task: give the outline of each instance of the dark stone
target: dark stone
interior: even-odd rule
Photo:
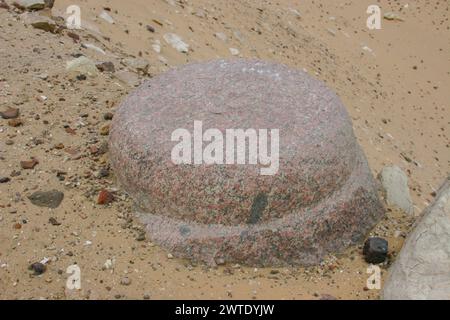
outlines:
[[[46,270],[46,266],[43,264],[39,262],[35,262],[37,263],[33,263],[29,268],[30,270],[34,272],[35,275],[39,275],[43,274]]]
[[[64,193],[61,192],[56,190],[52,190],[50,191],[45,191],[47,192],[39,191],[38,191],[29,196],[28,198],[34,205],[42,207],[55,208],[59,207],[64,198]]]
[[[366,263],[377,264],[381,263],[385,261],[388,253],[388,241],[382,238],[376,237],[372,237],[367,239],[364,245],[363,253]]]
[[[104,114],[104,119],[108,121],[108,120],[112,120],[114,116],[114,114],[110,112]]]
[[[2,183],[8,183],[10,180],[10,178],[8,177],[0,177],[0,183],[4,184]]]
[[[60,223],[53,217],[52,217],[50,218],[49,219],[49,223],[53,225],[54,226],[59,226],[62,224]]]

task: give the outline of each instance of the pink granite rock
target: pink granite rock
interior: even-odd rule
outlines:
[[[327,253],[336,253],[364,238],[367,233],[383,216],[384,210],[378,198],[375,183],[363,154],[354,136],[351,122],[345,108],[335,94],[322,83],[303,72],[283,65],[253,60],[237,59],[193,64],[169,71],[146,82],[125,99],[116,113],[112,125],[110,137],[110,150],[111,162],[119,181],[136,202],[140,211],[139,216],[146,225],[150,240],[166,248],[176,256],[212,264],[216,261],[238,263],[255,266],[308,265],[317,264]],[[172,150],[177,143],[170,140],[175,129],[184,128],[193,133],[194,121],[202,121],[204,130],[217,127],[225,136],[226,129],[279,129],[279,168],[275,175],[261,175],[261,165],[174,164],[171,157]]]

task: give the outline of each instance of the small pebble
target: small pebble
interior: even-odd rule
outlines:
[[[35,275],[39,275],[43,274],[46,270],[46,266],[43,264],[39,262],[35,262],[37,263],[34,263],[28,268],[33,271]]]
[[[384,262],[386,259],[388,251],[388,243],[385,239],[377,237],[372,237],[367,239],[364,245],[363,253],[366,263],[377,264]]]

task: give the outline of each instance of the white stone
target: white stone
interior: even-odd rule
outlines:
[[[189,45],[184,42],[183,41],[181,37],[173,33],[168,33],[163,35],[163,37],[165,41],[178,51],[183,53],[187,53],[189,49]]]
[[[404,172],[397,166],[387,166],[389,167],[384,167],[380,175],[380,179],[386,194],[386,200],[389,205],[393,205],[400,208],[405,212],[409,214],[414,214],[414,209],[413,205],[409,191],[408,184],[408,178]]]
[[[224,42],[226,42],[228,40],[227,35],[221,32],[217,33],[215,33],[215,37],[219,39]]]
[[[230,52],[233,56],[236,56],[240,54],[239,50],[235,48],[229,48]]]
[[[113,18],[105,11],[102,11],[99,16],[101,18],[107,22],[111,24],[114,24],[115,22]]]
[[[159,40],[157,40],[152,44],[152,48],[155,52],[159,54],[160,52],[161,54],[161,44]]]
[[[450,176],[438,192],[435,201],[424,212],[422,217],[417,223],[415,228],[407,238],[403,247],[399,255],[389,271],[389,275],[383,289],[383,299],[389,300],[406,299],[450,299]]]
[[[102,49],[92,44],[88,43],[86,43],[82,44],[83,47],[89,49],[91,49],[98,52],[99,53],[104,54],[102,55],[106,55],[106,52]]]

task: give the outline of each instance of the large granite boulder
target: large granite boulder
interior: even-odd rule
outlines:
[[[385,213],[378,198],[375,184],[364,155],[356,141],[348,114],[337,96],[321,82],[312,78],[304,72],[274,63],[239,59],[230,61],[224,60],[188,65],[168,72],[147,81],[125,99],[114,117],[110,137],[110,150],[111,162],[119,181],[137,203],[142,221],[146,224],[150,239],[171,251],[174,255],[208,263],[231,262],[257,266],[296,265],[310,265],[318,263],[327,253],[334,253],[360,241]],[[209,128],[216,128],[226,141],[227,129],[268,129],[270,146],[264,145],[271,150],[276,140],[275,128],[279,130],[279,159],[272,158],[271,171],[259,161],[257,165],[248,164],[208,164],[189,157],[194,163],[174,164],[172,154],[177,142],[172,141],[172,134],[182,127],[194,133],[194,122],[201,123],[205,136]],[[189,148],[194,154],[212,142],[194,142]],[[244,144],[248,151],[252,145],[248,139]],[[219,149],[225,156],[227,150],[225,146]]]
[[[390,269],[388,278],[383,289],[383,298],[387,300],[422,299],[443,299],[450,300],[450,176],[445,182],[438,192],[435,200],[424,212],[421,218],[416,225],[412,233],[408,237],[400,253],[392,267]]]

